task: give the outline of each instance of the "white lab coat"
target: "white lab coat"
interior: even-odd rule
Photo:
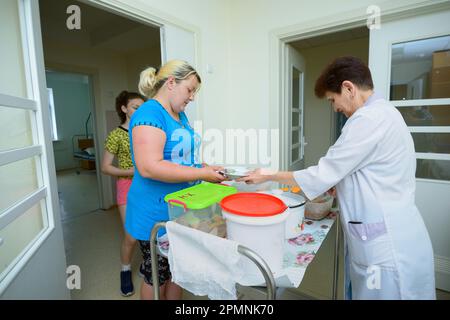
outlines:
[[[338,140],[319,161],[318,165],[294,172],[295,180],[309,199],[314,199],[335,185],[340,209],[340,217],[343,228],[348,251],[346,279],[351,281],[351,299],[435,299],[435,287],[433,253],[431,242],[426,228],[419,212],[415,205],[415,177],[416,161],[413,141],[410,133],[401,115],[396,108],[384,99],[373,94],[363,107],[359,108],[347,121]]]

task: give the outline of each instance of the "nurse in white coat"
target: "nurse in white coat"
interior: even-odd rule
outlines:
[[[326,68],[316,82],[315,93],[320,98],[327,97],[335,111],[344,113],[348,119],[338,140],[319,161],[317,165],[295,172],[281,172],[273,173],[260,169],[240,180],[249,183],[260,183],[269,180],[300,187],[309,199],[313,199],[335,186],[340,210],[340,217],[346,241],[346,298],[357,299],[435,299],[435,288],[433,252],[429,236],[421,216],[415,204],[415,179],[416,161],[413,141],[410,133],[401,115],[396,108],[387,101],[373,92],[373,84],[369,68],[361,61],[353,57],[343,57],[335,60]]]

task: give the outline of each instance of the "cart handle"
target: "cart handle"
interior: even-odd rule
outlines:
[[[169,205],[170,204],[175,203],[179,204],[183,206],[185,213],[187,210],[187,205],[183,202],[179,200],[173,199],[172,199],[168,200]]]

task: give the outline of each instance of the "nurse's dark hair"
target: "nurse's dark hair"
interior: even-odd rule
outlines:
[[[131,92],[124,90],[116,97],[115,102],[116,111],[120,119],[122,125],[126,120],[126,115],[122,110],[122,106],[127,106],[129,101],[133,99],[141,99],[146,102],[146,98],[142,95],[138,93],[134,92]]]
[[[351,82],[360,88],[366,90],[373,89],[373,83],[371,73],[367,65],[361,59],[351,56],[338,57],[328,65],[322,72],[315,84],[315,95],[319,98],[323,98],[327,91],[340,94],[341,92],[341,85],[346,80]]]

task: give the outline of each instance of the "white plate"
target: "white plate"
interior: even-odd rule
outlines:
[[[232,167],[226,167],[224,168],[224,172],[228,178],[234,180],[240,178],[245,177],[249,175],[249,172],[253,171],[253,169],[246,167],[241,167],[236,166]]]

